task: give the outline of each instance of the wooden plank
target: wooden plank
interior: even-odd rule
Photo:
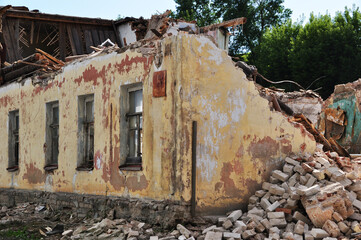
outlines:
[[[69,23],[67,26],[67,30],[70,43],[72,51],[73,56],[74,55],[77,55],[76,47],[74,41],[72,33],[71,25]]]
[[[59,23],[59,49],[60,53],[59,55],[61,60],[65,61],[66,55],[66,27],[64,23]]]
[[[102,29],[98,29],[99,38],[100,40],[100,44],[102,44],[106,39],[104,33]]]
[[[92,38],[92,35],[89,29],[83,29],[85,42],[86,48],[86,53],[91,53],[93,51],[90,47],[90,46],[94,46]]]
[[[19,19],[15,19],[13,23],[14,33],[14,42],[16,58],[19,59],[23,59],[22,55],[21,57],[20,49],[19,40],[20,36],[19,32],[20,34],[19,23]]]
[[[78,54],[84,54],[85,52],[84,53],[84,48],[85,44],[84,43],[83,32],[80,26],[81,25],[76,24],[75,26],[75,30],[77,33],[78,38],[79,40],[78,39],[79,50]]]
[[[3,35],[5,43],[6,51],[6,60],[10,63],[14,62],[16,60],[14,52],[13,42],[11,38],[11,36],[8,25],[8,20],[6,19],[4,19],[2,23],[3,25]]]
[[[99,45],[100,45],[100,41],[98,31],[96,29],[92,28],[91,31],[93,43],[95,47]]]
[[[73,41],[75,48],[75,54],[73,55],[78,55],[83,54],[81,35],[80,37],[78,31],[74,24],[72,24],[71,26],[70,24],[70,29]]]

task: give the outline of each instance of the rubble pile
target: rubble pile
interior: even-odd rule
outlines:
[[[66,221],[60,220],[54,228],[43,227],[38,230],[43,236],[52,236],[63,239],[141,239],[164,240],[178,239],[185,240],[199,239],[204,240],[239,239],[338,239],[361,238],[361,183],[349,157],[341,157],[335,152],[326,152],[320,151],[313,155],[286,157],[282,170],[274,170],[268,182],[264,182],[261,189],[249,198],[248,212],[237,210],[224,217],[220,217],[209,224],[203,223],[183,225],[178,224],[174,230],[162,229],[158,226],[133,220],[129,221],[122,219],[114,219],[114,210],[110,211],[106,219],[93,218],[74,221],[70,224]],[[46,218],[48,210],[43,206],[37,206],[25,204],[17,207],[23,214],[32,212],[42,214]],[[9,214],[9,209],[2,207],[2,222],[8,222],[14,218],[16,214]],[[18,219],[25,217],[19,213]]]
[[[361,227],[359,222],[361,218],[361,182],[352,168],[350,158],[338,156],[337,152],[317,152],[314,156],[285,158],[285,163],[282,170],[274,170],[268,182],[263,182],[261,190],[256,191],[254,195],[249,198],[248,212],[244,213],[240,210],[233,211],[227,217],[218,219],[218,225],[211,226],[203,230],[201,239],[211,240],[218,239],[302,239],[310,240],[315,239],[328,239],[353,238],[361,237]]]

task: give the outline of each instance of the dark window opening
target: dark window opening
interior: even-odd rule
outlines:
[[[80,127],[79,152],[80,164],[78,164],[77,170],[86,170],[84,171],[92,170],[94,166],[94,100],[93,95],[83,96],[79,97],[79,129]]]
[[[16,110],[15,111],[11,111],[9,114],[9,137],[8,141],[9,149],[8,147],[9,159],[7,171],[15,171],[19,169],[19,152],[20,148],[19,141],[19,129],[20,125],[19,120],[19,112],[20,111]]]
[[[50,170],[54,170],[58,168],[59,143],[59,106],[58,102],[53,102],[51,103],[47,103],[46,106],[46,159],[46,163],[44,169],[50,171]]]

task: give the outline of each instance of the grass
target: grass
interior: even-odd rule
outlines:
[[[31,235],[26,227],[23,228],[18,230],[8,230],[4,231],[4,230],[0,232],[0,239],[17,240],[36,240],[41,239],[32,234]]]

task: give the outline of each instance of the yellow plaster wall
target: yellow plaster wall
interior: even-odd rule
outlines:
[[[12,83],[0,88],[0,165],[0,187],[5,188],[11,187],[15,188],[148,198],[179,200],[189,202],[191,198],[191,187],[192,121],[198,121],[197,139],[197,210],[201,212],[212,211],[222,211],[240,206],[268,175],[271,168],[277,167],[282,157],[293,152],[313,152],[316,142],[300,127],[295,127],[280,113],[271,111],[266,100],[260,97],[253,83],[248,81],[241,70],[235,68],[225,51],[219,49],[205,36],[179,35],[163,39],[162,44],[162,55],[155,57],[145,57],[136,50],[128,50],[123,53],[111,53],[75,62],[68,65],[50,81],[47,87],[33,86],[30,79],[26,80],[24,85]],[[126,133],[120,128],[120,121],[125,117],[120,109],[121,85],[143,82],[144,135],[142,171],[120,171],[120,144]],[[78,96],[94,93],[95,113],[95,167],[92,172],[75,171],[77,160],[77,142]],[[45,139],[45,103],[59,99],[60,118],[59,137],[59,168],[52,173],[44,172],[45,156],[43,149]],[[8,163],[8,112],[15,109],[20,109],[20,171],[11,174],[5,170]],[[152,78],[154,71],[167,70],[166,97],[152,98]],[[154,59],[162,59],[160,66],[156,66]]]
[[[182,80],[178,87],[179,99],[177,100],[181,107],[183,115],[178,116],[180,122],[184,123],[183,131],[191,131],[191,121],[197,121],[197,166],[196,191],[197,211],[205,214],[216,213],[225,213],[225,210],[244,207],[251,195],[260,188],[262,182],[268,180],[271,169],[279,168],[282,159],[287,155],[295,153],[314,153],[316,144],[312,136],[306,132],[302,126],[291,123],[281,113],[270,110],[268,101],[260,96],[253,82],[248,81],[242,71],[234,66],[231,59],[226,52],[219,49],[206,37],[181,36],[179,40],[181,47],[178,61]],[[191,151],[178,154],[181,159],[191,159]]]

